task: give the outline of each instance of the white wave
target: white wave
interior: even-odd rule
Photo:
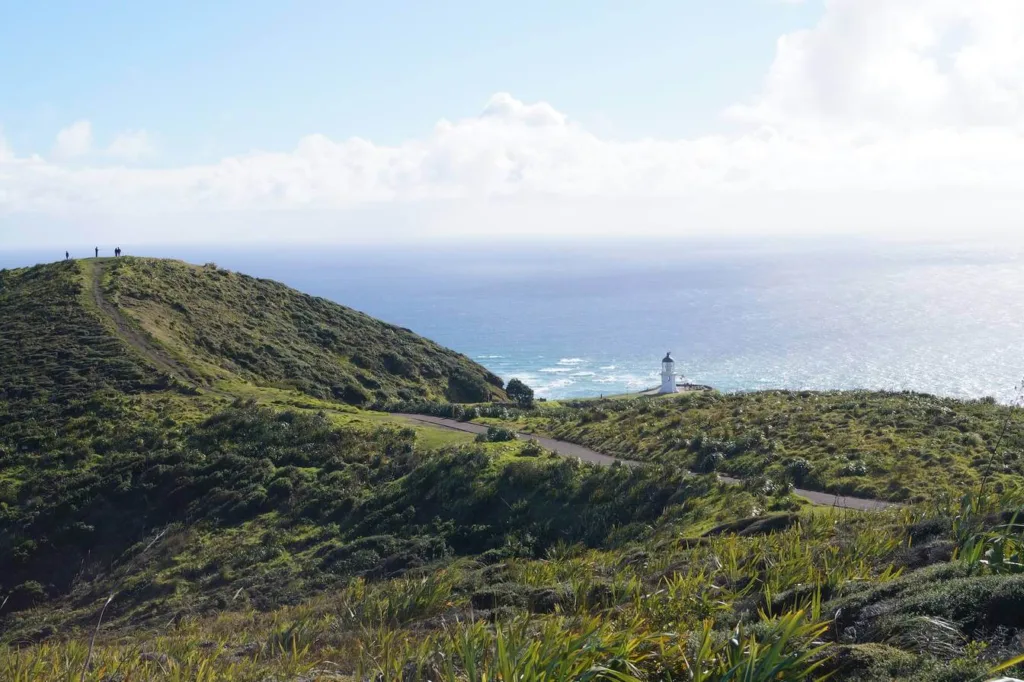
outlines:
[[[617,368],[615,365],[610,365],[606,366],[599,367],[600,371],[601,370],[607,371],[614,370]]]
[[[582,363],[585,361],[581,358],[561,358],[556,364],[563,365],[577,365]]]
[[[567,373],[572,371],[572,367],[555,367],[553,368],[542,368],[536,371],[543,373]]]
[[[564,378],[560,379],[555,379],[549,382],[537,383],[533,385],[535,392],[538,397],[551,398],[556,398],[560,389],[564,389],[574,384],[573,380],[569,378]]]

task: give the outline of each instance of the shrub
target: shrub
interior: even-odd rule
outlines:
[[[712,452],[703,456],[698,463],[698,469],[703,473],[711,473],[717,470],[720,465],[725,459],[725,455],[720,452]]]
[[[529,408],[533,407],[534,401],[534,390],[517,378],[513,378],[508,383],[506,390],[507,396],[519,406],[525,408]]]
[[[803,484],[811,472],[812,468],[810,462],[803,458],[798,457],[793,459],[786,465],[785,470],[786,474],[795,484],[799,485]]]
[[[863,476],[867,474],[867,467],[865,463],[861,461],[853,461],[845,465],[839,470],[838,475],[843,477],[858,476]]]
[[[29,580],[20,584],[15,587],[6,599],[7,602],[6,606],[11,611],[16,611],[31,607],[45,600],[47,596],[45,588],[37,581],[33,580]]]
[[[470,373],[458,367],[449,377],[445,395],[450,402],[465,403],[479,403],[488,401],[491,397],[490,387],[483,377]]]
[[[512,431],[508,429],[500,427],[490,426],[486,433],[479,434],[476,439],[479,442],[508,442],[516,439],[516,434]]]
[[[538,457],[543,455],[545,451],[536,441],[530,440],[523,447],[520,451],[520,456],[529,457]]]

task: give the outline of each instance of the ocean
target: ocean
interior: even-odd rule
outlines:
[[[670,350],[686,380],[730,392],[772,388],[912,390],[959,397],[1013,400],[1024,369],[1024,250],[999,243],[888,243],[859,240],[771,240],[705,239],[625,243],[466,244],[446,243],[433,246],[337,247],[227,249],[223,247],[125,248],[126,253],[183,258],[277,280],[413,330],[473,358],[507,380],[517,376],[546,398],[610,395],[657,386],[660,359]],[[0,267],[20,266],[56,257],[38,252],[0,252]]]

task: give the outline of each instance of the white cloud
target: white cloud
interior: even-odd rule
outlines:
[[[107,155],[116,158],[131,161],[150,155],[155,152],[155,146],[147,132],[143,130],[127,131],[116,136],[106,150]]]
[[[58,159],[67,159],[87,155],[92,149],[92,133],[91,122],[84,120],[80,120],[61,130],[57,135],[53,148],[53,155]]]
[[[950,186],[1013,190],[1024,189],[1024,137],[1013,128],[923,128],[896,133],[886,129],[831,129],[758,126],[736,135],[673,140],[612,141],[595,137],[546,103],[527,105],[505,94],[495,95],[478,116],[454,122],[440,121],[429,135],[395,146],[377,145],[357,137],[339,142],[318,134],[304,137],[291,152],[260,152],[226,158],[215,164],[164,169],[109,167],[76,168],[32,159],[12,163],[13,208],[24,210],[86,210],[117,211],[193,209],[343,208],[368,203],[520,196],[632,198],[677,197],[695,191],[875,189],[906,190]]]
[[[10,160],[13,160],[14,156],[8,145],[2,129],[0,129],[0,163]]]
[[[1024,123],[1024,2],[1012,0],[828,0],[823,19],[813,28],[780,37],[776,56],[767,77],[763,94],[750,105],[734,107],[730,112],[739,119],[780,124],[806,123],[851,125],[878,124],[904,128],[919,126],[1016,126]]]
[[[216,163],[173,168],[79,167],[32,158],[0,158],[0,210],[18,214],[131,216],[125,223],[156,225],[155,214],[188,215],[189,228],[173,234],[205,237],[230,222],[254,232],[278,223],[266,211],[288,215],[284,237],[336,238],[373,222],[372,210],[410,231],[429,233],[484,232],[545,233],[722,231],[934,230],[1012,224],[1024,192],[1024,1],[1000,0],[829,0],[817,26],[781,37],[761,93],[728,113],[741,124],[733,134],[676,139],[611,140],[594,135],[547,102],[525,103],[506,93],[495,94],[475,117],[439,122],[426,135],[390,147],[356,137],[341,141],[310,134],[288,152],[257,152],[223,159]],[[130,159],[152,148],[145,133],[130,133],[116,140],[106,152]],[[87,122],[61,132],[67,151],[88,150],[92,140]],[[246,216],[229,222],[224,215]]]

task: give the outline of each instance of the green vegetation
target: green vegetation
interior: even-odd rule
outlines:
[[[708,493],[708,484],[656,469],[595,468],[552,457],[498,457],[479,447],[419,453],[412,429],[336,429],[324,415],[278,412],[240,403],[164,441],[134,444],[139,450],[107,454],[92,466],[60,471],[22,468],[17,504],[6,508],[0,546],[0,589],[11,597],[6,610],[19,611],[47,597],[70,597],[70,602],[91,607],[113,590],[122,593],[107,614],[115,620],[125,615],[164,619],[176,613],[200,613],[226,602],[241,589],[265,609],[290,602],[358,574],[388,575],[446,557],[492,553],[496,556],[532,555],[560,542],[601,544],[616,527],[654,522],[668,507]],[[144,558],[137,557],[154,535],[158,537]]]
[[[130,399],[143,393],[172,394],[187,387],[137,361],[128,348],[106,329],[99,318],[91,312],[85,300],[82,274],[73,262],[13,271],[0,271],[0,437],[0,456],[25,450],[39,455],[72,449],[69,441],[81,432],[103,432],[109,425],[99,423],[116,417]],[[97,411],[101,404],[107,411]],[[59,425],[63,433],[53,430]]]
[[[171,262],[125,258],[0,272],[0,677],[17,682],[60,680],[275,681],[351,680],[468,682],[805,680],[974,682],[1013,668],[1024,641],[1024,503],[1017,455],[1023,437],[1009,407],[907,394],[829,393],[692,394],[673,398],[539,403],[524,384],[502,382],[463,357],[347,309],[245,276]],[[790,484],[919,502],[872,513],[812,507],[788,494]],[[548,433],[648,464],[603,467],[560,458],[514,432]],[[430,428],[366,406],[486,422],[483,437]],[[694,471],[729,473],[743,479],[737,486]]]
[[[606,453],[636,460],[678,464],[696,471],[715,471],[744,480],[762,477],[807,488],[866,498],[902,501],[931,499],[941,494],[956,494],[987,479],[994,486],[1018,484],[1024,471],[1024,419],[1009,419],[1014,409],[991,401],[963,401],[912,393],[769,391],[743,394],[697,392],[666,398],[572,401],[539,406],[534,412],[517,412],[491,421],[515,430],[551,436],[585,445]]]
[[[531,408],[534,404],[534,390],[517,378],[513,378],[508,383],[506,390],[509,399],[515,402],[519,407],[526,408]]]
[[[670,503],[643,528],[614,531],[594,546],[566,541],[522,543],[523,535],[507,537],[502,546],[471,557],[437,552],[424,563],[402,566],[394,578],[380,572],[392,560],[374,556],[355,577],[319,585],[297,604],[269,607],[262,592],[295,598],[297,581],[278,574],[275,581],[235,588],[246,567],[281,565],[280,553],[301,552],[302,542],[274,543],[264,531],[237,530],[253,541],[224,541],[221,556],[211,555],[224,575],[204,589],[234,593],[205,609],[180,610],[188,591],[180,583],[153,604],[153,591],[169,567],[181,566],[178,581],[197,580],[195,552],[212,552],[218,544],[208,539],[160,537],[135,566],[110,603],[111,625],[104,626],[86,680],[99,680],[114,672],[143,679],[440,680],[806,680],[833,674],[838,680],[981,680],[1019,653],[1024,597],[1023,576],[959,554],[958,525],[969,539],[1001,525],[1002,512],[1022,504],[1016,496],[970,498],[956,505],[861,514],[836,512],[768,514],[706,528],[707,522],[745,513],[735,505],[745,497],[748,514],[764,502],[754,495],[728,492],[703,478],[679,505]],[[56,625],[53,617],[69,613],[45,604],[7,618],[16,627],[9,639],[45,640],[0,651],[2,679],[76,679],[85,666],[92,623],[102,603],[86,608],[76,626]],[[574,477],[583,488],[600,470],[581,466]],[[594,497],[572,501],[575,509],[592,509]],[[419,483],[416,496],[439,491],[434,484]],[[357,543],[361,551],[382,546],[383,539]],[[552,491],[529,496],[550,505]],[[511,465],[492,461],[488,468],[493,473]],[[138,600],[135,612],[116,604]],[[245,555],[230,562],[226,551]],[[339,552],[349,562],[356,553]]]
[[[511,430],[500,427],[490,426],[486,433],[479,434],[476,439],[477,442],[508,442],[516,439],[516,434]]]
[[[295,389],[312,396],[358,405],[389,399],[441,398],[456,402],[480,402],[503,397],[500,379],[468,359],[401,328],[390,325],[321,298],[301,294],[278,283],[222,270],[212,265],[198,267],[175,261],[123,258],[106,264],[102,282],[105,298],[179,360],[212,381],[239,379],[258,385]]]

